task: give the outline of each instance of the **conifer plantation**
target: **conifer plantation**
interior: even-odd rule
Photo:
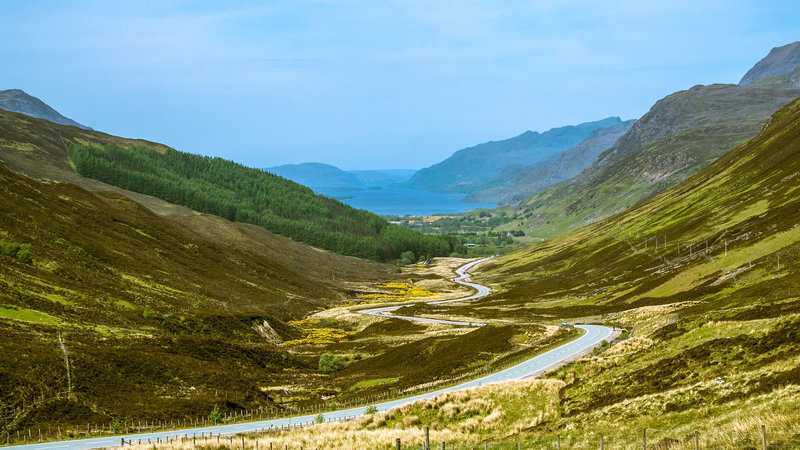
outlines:
[[[217,215],[232,221],[254,224],[301,242],[341,254],[380,261],[398,258],[401,253],[411,251],[417,259],[448,255],[461,249],[461,245],[456,238],[426,235],[392,224],[372,213],[356,209],[330,198],[314,194],[311,189],[258,169],[249,168],[224,159],[190,154],[170,149],[163,152],[144,147],[123,148],[115,145],[97,146],[72,144],[67,154],[81,175],[137,192],[149,195],[202,212]]]

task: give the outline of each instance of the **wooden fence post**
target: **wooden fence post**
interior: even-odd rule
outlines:
[[[694,433],[694,444],[695,450],[699,450],[699,433],[700,432],[696,431]]]
[[[424,450],[430,450],[429,430],[429,426],[425,426],[427,427],[424,427]]]
[[[401,440],[400,438],[396,438],[396,450],[401,450]]]
[[[600,450],[604,450],[604,438],[601,434],[600,439]]]
[[[646,429],[645,427],[642,431],[642,449],[645,450],[646,450],[647,446],[647,438],[646,433]]]
[[[768,449],[768,445],[766,429],[766,425],[762,425],[761,430],[762,442],[762,446],[763,450],[767,450]]]

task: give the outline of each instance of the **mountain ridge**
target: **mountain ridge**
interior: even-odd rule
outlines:
[[[616,124],[622,122],[619,117],[611,117],[601,120],[554,128],[542,133],[535,132],[530,130],[509,139],[487,142],[459,150],[443,161],[418,171],[404,186],[408,187],[446,193],[470,193],[476,190],[488,189],[510,181],[507,176],[500,175],[504,172],[513,173],[525,166],[546,162],[555,158],[557,154],[581,142],[595,129]]]
[[[585,139],[575,146],[559,154],[555,160],[547,163],[520,168],[512,183],[487,190],[474,192],[465,197],[465,201],[494,202],[503,205],[514,205],[547,187],[574,176],[594,162],[599,154],[607,149],[634,124],[637,120],[628,120],[618,124],[596,129]]]
[[[9,111],[16,112],[39,118],[44,119],[57,124],[73,126],[88,130],[92,129],[62,115],[57,111],[39,99],[30,95],[19,89],[0,90],[0,108]]]
[[[740,86],[745,86],[762,79],[779,75],[789,73],[800,67],[800,40],[796,42],[773,48],[768,54],[751,68],[742,78],[739,83]]]
[[[514,208],[516,219],[498,228],[499,231],[523,230],[542,237],[551,237],[564,231],[617,213],[653,195],[666,190],[699,171],[727,151],[755,136],[773,112],[800,96],[800,87],[788,83],[787,73],[760,79],[744,86],[729,84],[698,85],[669,95],[659,100],[610,148],[599,155],[596,162],[571,179],[560,182],[534,194]]]

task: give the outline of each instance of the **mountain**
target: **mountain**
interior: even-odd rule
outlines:
[[[772,113],[800,95],[800,87],[787,84],[785,75],[776,75],[744,86],[721,84],[698,86],[672,94],[660,100],[641,118],[609,149],[599,155],[596,162],[575,177],[558,183],[536,193],[518,205],[513,215],[516,219],[499,228],[507,231],[522,229],[527,234],[539,237],[549,237],[600,218],[607,217],[632,206],[644,199],[666,190],[698,172],[727,151],[755,136]]]
[[[348,172],[356,176],[363,185],[373,187],[384,187],[407,182],[417,170],[407,169],[378,169],[376,170],[353,170]]]
[[[335,166],[327,164],[314,162],[308,162],[299,164],[290,164],[264,169],[266,171],[311,188],[353,188],[384,187],[405,182],[417,171],[409,169],[359,170],[345,171]]]
[[[437,192],[466,193],[488,189],[508,183],[513,180],[512,174],[516,175],[524,167],[549,162],[558,154],[578,144],[586,138],[596,129],[622,123],[618,117],[611,117],[602,120],[557,128],[541,133],[529,131],[512,138],[500,141],[492,141],[458,151],[444,161],[419,171],[406,183],[407,187]]]
[[[0,91],[0,109],[25,114],[30,116],[44,119],[59,124],[73,126],[84,129],[92,129],[65,117],[39,99],[29,95],[23,91],[18,89]]]
[[[334,166],[322,163],[310,162],[298,164],[289,164],[265,169],[266,171],[285,178],[308,187],[359,187],[363,184],[356,175],[342,170]]]
[[[740,86],[745,86],[762,79],[778,75],[791,73],[796,69],[800,67],[800,41],[799,41],[779,47],[773,48],[766,57],[761,60],[744,75],[739,83]]]
[[[549,186],[577,175],[584,169],[592,164],[600,153],[606,150],[634,124],[636,120],[629,120],[617,124],[596,129],[585,139],[579,144],[559,154],[554,161],[543,164],[530,166],[522,169],[511,184],[506,185],[483,191],[474,192],[466,197],[465,201],[484,202],[491,202],[503,205],[511,205],[516,204]]]

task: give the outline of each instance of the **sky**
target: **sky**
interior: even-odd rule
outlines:
[[[795,1],[684,1],[514,1],[375,1],[294,0],[280,1],[29,1],[0,0],[0,89],[20,88],[80,123],[111,134],[160,142],[182,151],[226,158],[257,168],[313,161],[328,163],[346,169],[422,168],[440,161],[462,148],[523,133],[615,116],[627,119],[641,117],[660,97],[700,84],[737,83],[743,74],[774,47],[800,40],[800,10]]]

